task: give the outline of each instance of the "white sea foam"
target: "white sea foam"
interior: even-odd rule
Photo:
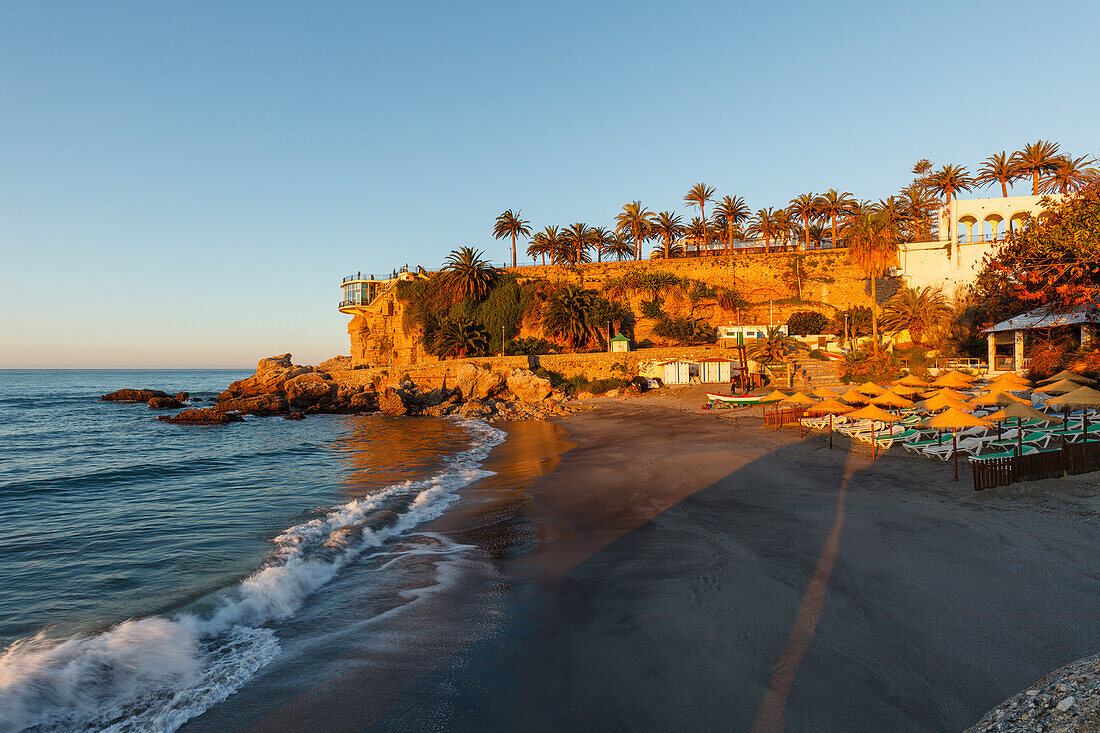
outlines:
[[[40,730],[172,731],[235,692],[278,654],[279,644],[274,632],[263,625],[291,617],[308,597],[361,553],[440,515],[457,496],[457,490],[488,474],[479,466],[493,446],[502,442],[504,433],[484,423],[465,423],[474,434],[474,447],[451,458],[443,471],[428,479],[400,483],[335,508],[323,517],[289,528],[276,538],[277,550],[271,562],[235,586],[206,601],[202,610],[125,621],[102,633],[57,641],[42,634],[16,642],[0,655],[0,730],[13,732],[35,727]]]

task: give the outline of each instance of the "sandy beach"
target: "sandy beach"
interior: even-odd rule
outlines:
[[[487,463],[498,474],[469,488],[461,506],[429,527],[481,548],[500,575],[467,593],[455,591],[444,619],[426,619],[425,637],[394,650],[364,652],[312,692],[273,710],[227,713],[222,705],[187,726],[188,731],[242,726],[258,730],[293,730],[305,723],[336,730],[712,730],[925,731],[960,730],[976,722],[987,710],[1053,669],[1100,649],[1100,574],[1094,558],[1100,543],[1100,481],[1088,475],[975,494],[966,480],[952,482],[950,465],[888,452],[875,463],[840,437],[830,452],[823,436],[761,430],[756,419],[699,413],[690,393],[676,400],[612,402],[559,423],[515,423]],[[461,618],[477,620],[462,633],[436,633]]]

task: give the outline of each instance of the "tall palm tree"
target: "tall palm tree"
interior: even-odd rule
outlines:
[[[809,349],[802,341],[783,334],[779,326],[767,327],[764,338],[757,338],[750,344],[747,353],[748,357],[763,364],[769,364],[788,361],[797,351]]]
[[[597,262],[602,262],[602,255],[608,251],[614,239],[614,233],[610,231],[605,227],[595,227],[590,230],[590,243],[597,255]]]
[[[527,249],[527,254],[532,257],[533,261],[537,263],[541,255],[543,267],[546,263],[546,256],[554,251],[548,239],[547,235],[544,231],[535,233],[530,239]]]
[[[703,222],[707,221],[705,210],[706,203],[712,199],[715,193],[715,189],[701,182],[694,185],[684,197],[684,202],[690,205],[697,205],[700,209],[700,217]]]
[[[885,199],[881,199],[877,202],[869,207],[873,212],[880,213],[887,218],[891,225],[899,235],[906,230],[909,221],[905,202],[897,196],[891,196]]]
[[[898,250],[897,232],[889,218],[880,212],[866,211],[851,217],[845,227],[844,236],[850,259],[864,270],[870,280],[872,303],[872,329],[877,355],[880,347],[878,330],[876,281],[887,267],[894,262]]]
[[[448,254],[442,273],[446,289],[455,300],[470,298],[475,301],[479,301],[487,295],[498,275],[498,271],[482,258],[483,253],[470,247],[462,247]]]
[[[910,233],[909,235],[913,241],[926,241],[931,238],[932,219],[938,207],[938,202],[933,196],[927,186],[922,181],[915,181],[902,189],[900,195],[909,225]]]
[[[831,243],[834,248],[838,247],[837,230],[837,223],[839,218],[848,215],[855,201],[851,192],[839,192],[835,189],[830,189],[820,197],[820,208],[822,215],[830,219],[831,223]]]
[[[635,247],[630,240],[625,238],[618,233],[614,233],[611,241],[608,247],[607,253],[611,256],[615,256],[618,261],[622,261],[632,259],[635,253]]]
[[[1020,172],[1016,164],[1005,150],[987,158],[979,169],[975,182],[982,187],[996,184],[1000,184],[1003,198],[1008,196],[1008,187],[1016,180],[1020,179]]]
[[[810,220],[815,218],[819,215],[820,207],[819,197],[812,193],[806,193],[793,198],[786,210],[790,216],[801,220],[804,234],[804,248],[809,250],[809,238]]]
[[[1040,140],[1034,143],[1027,144],[1023,149],[1012,154],[1011,161],[1015,164],[1019,175],[1031,177],[1032,181],[1032,195],[1040,195],[1040,179],[1043,175],[1053,172],[1058,166],[1061,159],[1058,153],[1060,145],[1048,141]]]
[[[783,247],[786,248],[792,239],[796,239],[798,235],[797,224],[790,217],[786,208],[777,208],[775,211],[775,216],[779,238],[783,241]]]
[[[517,267],[517,258],[516,243],[517,237],[530,235],[531,230],[528,222],[520,217],[521,211],[514,212],[509,209],[502,213],[496,218],[493,231],[494,237],[498,240],[511,237],[512,268]]]
[[[945,197],[945,204],[950,205],[956,194],[963,191],[969,191],[974,183],[974,179],[970,177],[966,167],[948,164],[943,166],[928,177],[932,192]]]
[[[925,333],[944,321],[953,312],[942,291],[930,287],[916,288],[904,287],[888,301],[884,307],[882,323],[883,327],[892,331],[908,330],[914,344],[921,344]]]
[[[759,209],[749,222],[749,234],[765,240],[766,253],[770,252],[771,241],[781,235],[782,226],[773,207]]]
[[[684,234],[685,238],[694,241],[696,244],[698,256],[702,256],[706,253],[708,244],[711,240],[712,231],[705,220],[699,217],[693,217],[686,227],[684,227]]]
[[[591,261],[588,251],[593,243],[593,229],[584,223],[575,223],[565,229],[562,236],[565,241],[565,250],[571,263],[578,264]]]
[[[622,210],[616,217],[616,233],[630,233],[635,246],[635,260],[641,260],[641,243],[650,237],[653,214],[640,203],[636,200],[625,205]]]
[[[683,235],[685,228],[682,223],[680,216],[668,211],[662,211],[656,215],[652,226],[654,233],[662,239],[664,248],[664,258],[667,259],[671,256],[671,249],[672,245],[679,237]]]
[[[716,204],[715,211],[716,216],[724,221],[726,230],[726,239],[727,253],[732,254],[732,248],[736,229],[749,218],[750,212],[743,197],[726,195]]]
[[[1066,156],[1061,158],[1057,167],[1042,179],[1040,192],[1050,194],[1069,194],[1077,191],[1100,178],[1100,172],[1094,165],[1097,161],[1089,156],[1083,156],[1076,158]]]

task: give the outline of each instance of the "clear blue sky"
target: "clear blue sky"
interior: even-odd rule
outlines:
[[[1042,137],[1075,154],[1100,154],[1099,4],[1093,2],[599,3],[428,3],[6,2],[0,5],[0,367],[251,366],[261,356],[290,351],[304,364],[348,351],[345,317],[336,311],[342,274],[386,271],[404,263],[436,266],[455,245],[473,244],[503,262],[507,248],[489,236],[494,216],[517,207],[535,224],[608,224],[625,201],[640,199],[652,209],[682,208],[682,196],[697,180],[745,197],[751,207],[784,205],[796,194],[837,187],[874,200],[907,182],[911,163],[922,157],[974,167],[986,156]]]

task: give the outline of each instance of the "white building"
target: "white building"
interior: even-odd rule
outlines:
[[[903,243],[899,246],[897,274],[911,287],[932,287],[941,289],[951,298],[958,289],[973,282],[986,256],[993,253],[1005,239],[1008,232],[1017,227],[1029,216],[1039,217],[1045,212],[1041,202],[1044,196],[1014,196],[964,200],[953,200],[951,204],[941,207],[939,219],[940,240],[932,242]]]

